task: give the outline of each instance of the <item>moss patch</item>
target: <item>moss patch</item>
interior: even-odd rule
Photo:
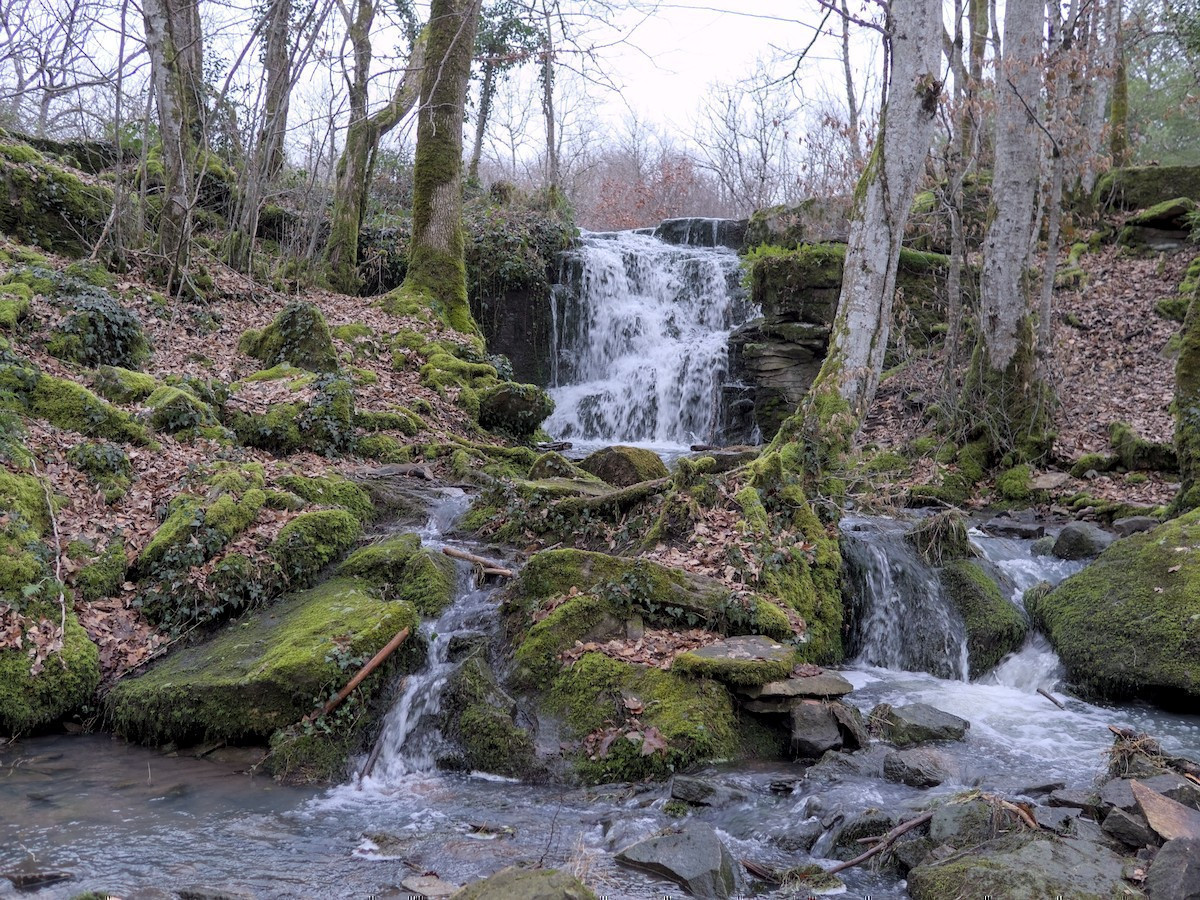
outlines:
[[[268,327],[260,332],[253,330],[245,332],[239,341],[238,349],[270,366],[285,362],[313,372],[332,372],[338,369],[337,355],[327,323],[319,308],[313,304],[295,300],[287,306]]]
[[[154,391],[157,385],[153,376],[117,366],[102,365],[96,370],[92,383],[93,389],[102,397],[114,403],[134,403],[149,397]]]
[[[31,675],[31,660],[24,649],[0,649],[0,734],[14,736],[28,733],[56,721],[90,701],[100,682],[99,651],[89,638],[73,612],[67,611],[63,649],[46,659],[39,674]],[[42,617],[58,625],[61,613],[56,604],[42,603],[25,610],[26,616],[35,622]]]
[[[270,551],[286,577],[292,583],[303,584],[309,582],[323,567],[336,559],[353,546],[361,532],[360,520],[344,509],[331,509],[305,513],[287,523],[271,545]]]
[[[1027,624],[1019,609],[1002,595],[998,586],[978,562],[961,559],[949,562],[938,575],[946,595],[962,618],[966,629],[970,677],[976,678],[992,669],[1006,655],[1019,649],[1026,636]]]
[[[369,521],[374,515],[374,507],[369,494],[363,487],[338,475],[314,476],[289,475],[278,479],[279,486],[312,503],[333,507],[339,507],[350,512],[361,522]]]
[[[641,482],[667,477],[668,472],[661,458],[657,454],[650,450],[625,446],[611,446],[594,452],[579,463],[579,468],[614,486],[625,487]]]

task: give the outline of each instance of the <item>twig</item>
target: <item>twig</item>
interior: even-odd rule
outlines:
[[[897,826],[883,836],[878,843],[850,861],[841,863],[827,870],[827,874],[836,874],[861,863],[888,847],[900,836],[932,819],[934,811],[930,810]]]
[[[410,633],[410,628],[407,626],[402,629],[379,651],[358,672],[342,690],[321,709],[306,716],[304,720],[310,722],[322,716],[327,715],[337,709],[353,690],[399,647],[406,640]]]
[[[494,575],[504,577],[513,577],[515,573],[496,562],[456,548],[444,546],[441,551],[447,556],[467,561],[478,565],[482,568],[485,575]]]
[[[1037,693],[1043,696],[1056,705],[1059,709],[1064,710],[1066,709],[1065,705],[1051,694],[1045,688],[1038,688]]]

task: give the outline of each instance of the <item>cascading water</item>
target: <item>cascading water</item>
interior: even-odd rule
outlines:
[[[721,400],[728,372],[728,341],[732,329],[752,318],[753,311],[740,284],[738,258],[731,249],[668,244],[645,232],[584,233],[577,248],[563,256],[561,282],[554,297],[556,363],[552,391],[556,409],[544,426],[555,437],[574,440],[648,444],[665,446],[720,442]]]

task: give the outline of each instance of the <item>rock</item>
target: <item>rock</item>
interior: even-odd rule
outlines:
[[[671,782],[671,799],[681,800],[696,805],[717,807],[745,801],[747,795],[736,789],[693,776],[675,775]]]
[[[977,799],[964,802],[948,802],[937,808],[929,824],[929,839],[936,845],[946,844],[961,849],[981,844],[995,837],[998,830],[1006,828],[1005,818],[1016,818],[1010,815],[1005,817],[995,815],[997,811],[988,801]]]
[[[869,748],[871,739],[862,715],[858,709],[840,702],[833,702],[828,704],[837,722],[842,735],[844,748],[852,750]]]
[[[1026,831],[997,838],[964,853],[958,853],[936,862],[922,864],[908,873],[908,890],[913,900],[945,900],[950,897],[960,897],[966,900],[1038,900],[1060,896],[1083,900],[1095,900],[1124,895],[1123,859],[1102,846],[1078,839],[1043,836]]]
[[[991,782],[992,789],[1003,794],[1032,797],[1043,795],[1065,788],[1065,782],[1056,779],[1034,780],[1025,780],[1019,781],[1013,780],[999,779]]]
[[[453,896],[461,889],[460,885],[445,881],[434,875],[413,876],[402,880],[401,887],[415,897],[424,898],[428,900],[436,900]]]
[[[1101,805],[1097,794],[1083,790],[1065,789],[1052,791],[1047,802],[1050,807],[1079,809],[1094,818],[1100,813]]]
[[[1200,813],[1158,793],[1134,779],[1131,786],[1139,808],[1152,829],[1165,840],[1180,838],[1192,840],[1200,840]]]
[[[1035,491],[1055,491],[1062,487],[1070,481],[1071,477],[1068,473],[1060,472],[1051,472],[1047,471],[1039,474],[1033,478],[1030,484],[1031,489]]]
[[[667,477],[669,473],[661,458],[655,452],[645,449],[618,445],[597,450],[579,463],[579,467],[607,483],[616,487],[626,487],[646,481]]]
[[[1195,652],[1200,636],[1200,555],[1191,550],[1200,538],[1200,510],[1195,510],[1151,530],[1114,542],[1097,560],[1043,596],[1027,598],[1026,607],[1034,624],[1048,636],[1074,684],[1091,693],[1116,698],[1139,695],[1158,702],[1173,696],[1178,701],[1200,699],[1200,653]]]
[[[1043,523],[1021,521],[1005,517],[997,517],[990,520],[983,525],[983,530],[997,537],[1008,537],[1031,540],[1043,537],[1045,533],[1045,528]]]
[[[799,822],[789,824],[784,831],[774,834],[770,837],[771,842],[787,853],[808,853],[814,844],[827,831],[818,816],[812,816]]]
[[[699,822],[689,822],[677,830],[650,837],[615,854],[618,861],[677,882],[695,897],[722,900],[734,896],[737,888],[735,862],[729,851],[720,840],[712,826]]]
[[[816,700],[800,700],[794,704],[791,710],[791,744],[793,751],[799,758],[816,759],[829,750],[840,748],[842,744],[842,734],[837,720],[828,705]]]
[[[545,391],[536,385],[511,382],[502,382],[479,392],[479,423],[483,428],[494,431],[501,431],[518,438],[526,438],[532,436],[554,409],[554,402]]]
[[[1136,813],[1131,813],[1119,808],[1113,808],[1107,815],[1102,824],[1102,830],[1129,847],[1138,848],[1149,845],[1157,845],[1158,841],[1155,833],[1149,826],[1144,816]]]
[[[818,674],[804,677],[793,676],[785,679],[747,688],[742,692],[745,696],[756,699],[792,698],[796,697],[827,698],[843,696],[853,691],[851,683],[838,673],[822,669]]]
[[[697,649],[680,653],[674,659],[672,669],[677,672],[715,679],[733,687],[741,688],[758,686],[784,678],[792,670],[795,660],[795,648],[762,635],[745,635],[725,639]]]
[[[1080,815],[1081,809],[1072,807],[1036,806],[1034,810],[1034,819],[1042,827],[1052,831],[1062,833],[1068,830],[1071,821]]]
[[[1160,775],[1136,779],[1145,787],[1192,809],[1200,811],[1200,786],[1174,773],[1165,773]],[[1138,804],[1132,788],[1133,778],[1117,778],[1109,781],[1102,786],[1100,793],[1100,800],[1103,805],[1129,811],[1137,809]]]
[[[905,875],[912,869],[923,863],[936,845],[929,838],[915,835],[904,835],[892,846],[891,851],[901,875]]]
[[[465,886],[454,896],[460,900],[596,900],[596,895],[576,878],[570,874],[552,869],[536,869],[528,870],[509,866],[484,879]]]
[[[877,808],[869,808],[850,817],[839,830],[833,843],[832,858],[843,860],[849,860],[861,854],[866,847],[860,840],[864,838],[878,837],[887,833],[899,823],[896,817]]]
[[[929,748],[913,748],[913,749],[893,751],[884,758],[884,776],[887,780],[920,788],[934,787],[953,777],[951,760],[944,754]]]
[[[315,372],[334,372],[338,369],[337,353],[325,317],[314,304],[302,301],[293,301],[262,331],[251,329],[243,333],[238,343],[239,350],[259,360],[268,367],[284,363]]]
[[[1112,524],[1113,529],[1123,538],[1133,534],[1151,530],[1159,525],[1159,520],[1150,516],[1139,515],[1130,516],[1114,520]]]
[[[1027,632],[1026,620],[1020,609],[1005,596],[985,565],[973,560],[960,559],[946,563],[938,574],[945,595],[962,618],[966,631],[970,679],[977,678],[994,668],[1004,656],[1019,649],[1023,643]]]
[[[714,459],[714,465],[709,471],[713,474],[719,474],[727,472],[753,461],[762,453],[761,447],[732,447],[730,448],[704,450],[693,453],[690,458],[694,460],[706,457]]]
[[[191,885],[177,889],[176,894],[179,900],[253,900],[256,896],[253,892],[238,889],[211,887],[204,885]]]
[[[920,520],[905,536],[905,541],[912,546],[924,560],[932,566],[939,566],[950,561],[973,558],[976,554],[970,543],[967,522],[964,516],[956,510],[947,510]]]
[[[1126,218],[1125,225],[1167,230],[1189,230],[1188,217],[1197,211],[1196,201],[1182,196],[1157,203]]]
[[[0,877],[9,880],[13,887],[22,892],[33,891],[71,880],[75,877],[72,873],[64,871],[27,868],[21,868],[0,871]]]
[[[1152,900],[1200,900],[1200,840],[1174,839],[1165,843],[1159,850],[1148,870],[1144,887]]]
[[[1140,166],[1113,169],[1100,178],[1094,191],[1094,196],[1099,203],[1109,208],[1136,209],[1147,209],[1180,196],[1189,197],[1200,197],[1200,166]]]
[[[897,707],[881,704],[875,707],[868,716],[871,721],[881,723],[881,736],[886,740],[900,747],[931,741],[948,740],[963,740],[970,725],[968,721],[923,703],[917,703]]]
[[[1052,552],[1056,557],[1068,560],[1078,560],[1097,556],[1114,542],[1114,536],[1091,522],[1073,522],[1063,527],[1056,540]]]
[[[584,471],[557,452],[550,451],[539,456],[529,470],[528,479],[534,481],[552,478],[582,478],[587,479],[595,477]]]
[[[724,247],[735,250],[741,250],[745,241],[748,221],[743,219],[696,218],[677,218],[665,220],[653,229],[653,235],[666,243],[707,248]]]

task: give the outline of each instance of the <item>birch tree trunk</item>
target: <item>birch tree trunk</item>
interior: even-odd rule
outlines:
[[[197,153],[204,140],[203,44],[197,0],[143,0],[143,14],[154,96],[157,105],[164,175],[163,201],[159,227],[158,248],[164,259],[168,287],[173,289],[187,267],[191,226],[192,172]]]
[[[1003,56],[997,67],[995,159],[992,194],[980,284],[980,338],[966,387],[964,407],[972,436],[984,438],[997,454],[1016,449],[1032,461],[1044,455],[1049,410],[1048,399],[1036,365],[1034,325],[1030,305],[1032,282],[1028,259],[1036,238],[1035,223],[1040,220],[1037,201],[1041,166],[1041,122],[1043,75],[1043,46],[1046,20],[1043,0],[1008,0],[1005,11]]]
[[[472,318],[467,295],[462,218],[462,163],[464,107],[480,10],[481,0],[432,0],[425,65],[422,75],[414,168],[413,230],[406,276],[400,292],[438,310],[448,325],[460,332],[478,334],[478,328]]]
[[[889,65],[878,141],[856,188],[837,314],[827,356],[802,406],[802,414],[785,422],[776,441],[794,440],[796,426],[802,426],[806,440],[815,442],[817,464],[848,448],[874,396],[880,376],[888,340],[901,241],[918,180],[932,140],[940,90],[939,67],[942,27],[941,2],[934,0],[892,3],[888,24]]]

